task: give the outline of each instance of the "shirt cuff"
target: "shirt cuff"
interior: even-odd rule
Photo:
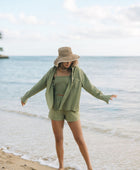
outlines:
[[[110,97],[113,95],[104,95],[104,100],[108,105],[109,103]]]
[[[22,98],[21,96],[21,101],[26,104],[27,100],[24,95]]]

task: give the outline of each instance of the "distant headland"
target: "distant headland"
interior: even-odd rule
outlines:
[[[0,59],[8,59],[10,57],[5,55],[0,55]]]

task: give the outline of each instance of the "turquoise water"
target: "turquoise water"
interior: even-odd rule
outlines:
[[[90,155],[95,169],[101,169],[101,164],[103,170],[106,169],[116,170],[120,169],[125,170],[126,164],[127,164],[127,169],[136,169],[140,167],[140,163],[136,163],[139,155],[140,145],[140,78],[140,57],[94,57],[82,56],[79,60],[79,67],[81,67],[87,75],[92,83],[105,94],[115,94],[119,96],[108,104],[92,96],[82,89],[80,104],[80,112],[83,131],[88,144]],[[53,62],[56,57],[52,56],[40,56],[36,57],[26,56],[11,56],[10,59],[4,60],[0,59],[0,121],[1,119],[0,131],[1,135],[0,140],[0,146],[5,148],[8,146],[10,151],[23,155],[28,158],[42,162],[57,167],[58,164],[54,148],[49,147],[54,141],[50,121],[48,118],[48,110],[45,99],[45,92],[44,90],[29,99],[25,107],[22,107],[20,103],[20,97],[28,90],[53,66]],[[65,157],[66,166],[76,167],[74,169],[85,169],[85,164],[78,150],[78,149],[70,153],[71,148],[77,147],[70,132],[68,125],[66,123],[65,128],[66,133],[65,146],[66,150]],[[118,161],[127,160],[127,163],[122,164],[117,163],[115,158],[118,153],[122,151],[122,158],[118,157]],[[133,155],[133,159],[130,159],[130,155],[125,151],[125,147]],[[101,145],[102,147],[101,156],[98,152]],[[106,149],[108,145],[107,141],[110,141],[110,148]],[[120,150],[116,150],[117,144],[120,146]],[[109,154],[107,160],[105,153]],[[29,152],[31,148],[35,151]],[[51,144],[46,145],[44,144],[50,142]],[[100,144],[104,140],[105,144]],[[27,141],[28,139],[28,147],[27,145]]]

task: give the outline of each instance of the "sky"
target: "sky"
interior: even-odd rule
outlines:
[[[1,9],[0,10],[0,31],[3,35],[3,38],[0,42],[0,47],[4,48],[3,54],[11,56],[39,56],[37,55],[46,56],[51,55],[58,56],[58,47],[68,46],[72,48],[73,53],[83,56],[140,56],[140,0],[69,0],[22,0],[0,0]]]

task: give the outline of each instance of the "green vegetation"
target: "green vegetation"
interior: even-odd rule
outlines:
[[[2,39],[2,33],[0,33],[0,39]],[[0,51],[3,51],[3,49],[4,48],[0,47]]]
[[[0,59],[5,58],[10,58],[8,56],[2,55],[0,53]],[[0,31],[0,39],[2,39],[2,33]],[[3,51],[3,47],[0,47],[0,51]]]

